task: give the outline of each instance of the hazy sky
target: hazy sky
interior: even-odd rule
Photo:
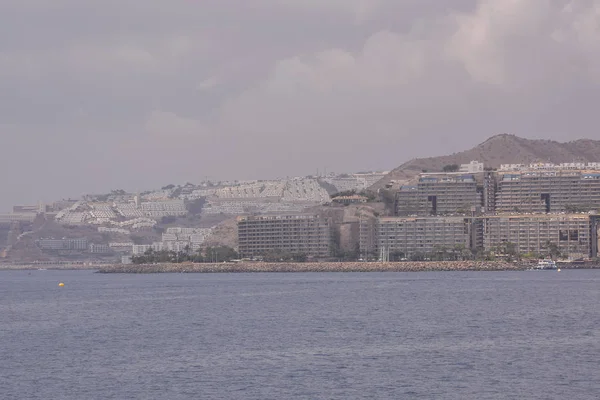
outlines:
[[[117,189],[146,189],[171,183],[198,182],[207,176],[213,179],[251,179],[315,173],[318,168],[337,172],[392,168],[414,157],[445,154],[468,148],[492,135],[505,132],[527,137],[567,140],[585,137],[599,139],[600,69],[600,0],[113,0],[1,0],[0,5],[0,90],[1,179],[0,212],[16,202],[26,203]]]

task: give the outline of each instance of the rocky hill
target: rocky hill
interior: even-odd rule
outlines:
[[[474,160],[482,162],[488,167],[497,168],[501,164],[544,162],[560,163],[565,162],[600,162],[600,140],[582,139],[564,143],[550,140],[535,140],[522,138],[509,134],[499,134],[488,139],[474,148],[461,152],[443,156],[414,159],[407,162],[394,169],[385,177],[370,188],[376,190],[393,181],[405,182],[413,178],[423,171],[432,172],[441,171],[444,166],[454,164],[464,164]]]

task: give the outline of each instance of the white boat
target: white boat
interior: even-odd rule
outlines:
[[[533,268],[536,270],[552,270],[557,269],[557,265],[556,262],[550,259],[543,259],[545,260],[540,260],[536,266]]]

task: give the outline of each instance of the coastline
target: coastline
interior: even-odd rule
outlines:
[[[158,273],[272,273],[279,272],[283,273],[306,272],[411,272],[444,271],[524,271],[531,268],[533,264],[501,261],[430,261],[408,262],[307,262],[303,263],[293,262],[269,263],[263,262],[207,263],[167,263],[145,264],[98,264],[83,265],[79,264],[51,265],[22,264],[18,265],[0,264],[0,271],[37,270],[85,270],[103,273],[143,274]],[[588,262],[586,263],[559,263],[559,269],[600,269],[600,265]]]
[[[526,270],[529,266],[521,264],[504,262],[451,261],[437,262],[333,262],[281,263],[247,262],[211,264],[203,263],[178,263],[112,265],[99,267],[97,273],[225,273],[308,272],[413,272],[436,271],[519,271]]]

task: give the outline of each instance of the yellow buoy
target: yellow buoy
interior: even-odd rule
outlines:
[[[62,283],[61,281],[58,285],[58,286],[63,287],[64,285],[63,281]]]

